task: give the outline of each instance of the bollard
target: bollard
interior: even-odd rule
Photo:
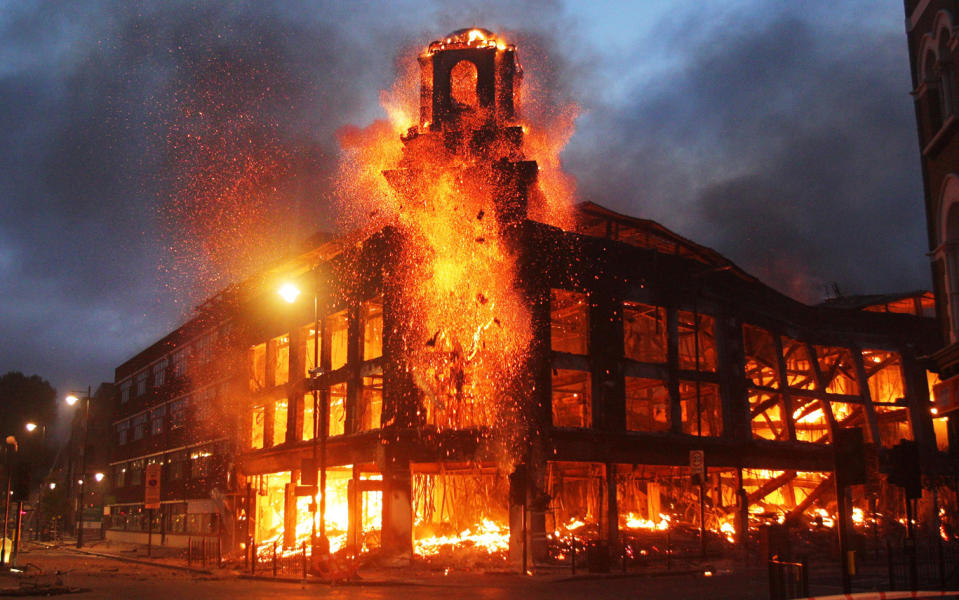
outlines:
[[[307,579],[308,569],[308,562],[306,550],[306,543],[305,540],[302,544],[302,566],[303,580]]]
[[[277,560],[276,541],[274,541],[272,545],[272,571],[274,579],[277,575]]]

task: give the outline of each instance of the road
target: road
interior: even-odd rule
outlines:
[[[528,577],[472,573],[428,574],[413,576],[402,582],[385,584],[372,582],[338,586],[241,579],[234,574],[219,572],[211,576],[124,562],[109,558],[81,555],[66,549],[35,549],[22,555],[20,564],[30,563],[49,573],[60,571],[64,585],[89,590],[80,593],[70,594],[71,598],[100,599],[135,598],[145,600],[180,600],[203,599],[241,600],[281,596],[286,600],[314,598],[318,596],[335,600],[343,599],[442,598],[488,600],[515,598],[526,600],[560,600],[576,598],[641,598],[654,600],[703,599],[765,599],[768,593],[764,576],[760,571],[748,575],[719,573],[709,577],[691,574],[644,577],[613,577],[567,580],[556,577]],[[10,589],[18,584],[9,574],[0,577],[0,588]],[[47,575],[43,581],[50,581],[53,576]]]

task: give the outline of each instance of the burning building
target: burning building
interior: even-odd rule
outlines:
[[[617,552],[628,541],[632,552],[652,552],[664,531],[714,549],[747,543],[749,529],[769,524],[828,529],[837,517],[836,441],[846,429],[862,432],[868,478],[851,489],[852,519],[878,527],[881,517],[899,513],[900,492],[882,474],[886,453],[902,439],[916,440],[927,473],[939,468],[944,439],[929,415],[929,379],[923,358],[936,344],[926,295],[909,296],[913,310],[881,310],[890,303],[807,306],[771,289],[718,254],[647,220],[622,215],[591,203],[572,205],[550,185],[524,140],[528,132],[515,102],[522,75],[516,49],[486,30],[468,29],[431,44],[420,56],[420,113],[371,185],[373,225],[357,234],[312,239],[302,253],[221,296],[196,323],[198,340],[218,330],[223,361],[191,382],[220,381],[203,405],[221,429],[190,438],[226,453],[219,463],[236,539],[252,552],[274,544],[293,551],[320,537],[333,549],[369,550],[390,558],[483,557],[564,560],[573,538]],[[190,336],[175,334],[117,371],[119,389],[146,374]],[[283,285],[289,305],[276,294]]]

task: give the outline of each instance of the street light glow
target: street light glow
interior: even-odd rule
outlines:
[[[76,404],[79,400],[79,398],[74,394],[70,394],[65,397],[65,402],[70,406],[72,406]]]
[[[54,490],[56,487],[56,483],[54,482],[50,482],[49,484],[49,488],[50,490]]]
[[[290,283],[285,283],[279,288],[278,292],[280,295],[286,302],[291,303],[295,302],[296,299],[300,293],[300,291],[294,284]]]
[[[101,482],[104,478],[104,473],[100,472],[96,472],[98,473],[95,473],[94,478],[96,482]]]
[[[31,432],[35,431],[38,427],[38,425],[37,424],[32,422],[28,422],[25,426],[27,432]]]

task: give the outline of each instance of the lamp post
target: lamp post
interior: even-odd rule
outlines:
[[[83,524],[82,520],[84,500],[84,482],[86,475],[86,448],[88,440],[88,429],[89,413],[91,397],[91,388],[89,385],[85,397],[81,398],[76,394],[84,392],[74,392],[65,397],[65,401],[69,406],[73,406],[82,400],[83,404],[83,414],[82,421],[83,427],[82,440],[82,444],[80,452],[80,477],[78,481],[78,495],[76,515],[77,531],[77,538],[76,547],[81,549],[83,542]]]
[[[38,424],[32,421],[26,423],[24,427],[27,432],[31,434],[40,428],[41,434],[41,443],[39,457],[41,464],[45,463],[45,442],[46,428],[45,424]],[[40,500],[42,495],[42,488],[38,495],[38,501],[35,512],[34,540],[39,539],[39,531],[41,523],[41,511],[42,509]],[[19,525],[18,527],[18,537],[19,535]],[[19,544],[15,545],[18,549]]]
[[[317,469],[317,454],[319,450],[319,479],[320,501],[319,509],[320,523],[319,538],[317,538],[316,523],[316,502],[314,497],[310,505],[311,511],[311,547],[323,555],[329,554],[329,543],[326,536],[325,517],[326,500],[325,496],[326,486],[326,451],[328,432],[327,423],[327,402],[319,403],[318,384],[322,370],[319,365],[319,334],[318,293],[314,288],[313,301],[314,324],[313,329],[314,346],[313,353],[313,367],[309,371],[313,402],[313,413],[312,462],[313,468]],[[287,303],[294,303],[301,292],[293,283],[286,283],[277,291]]]
[[[0,541],[0,566],[9,562],[9,556],[7,553],[6,542],[8,534],[9,512],[9,507],[11,496],[12,468],[12,462],[10,454],[12,448],[13,452],[18,451],[18,443],[13,435],[5,437],[4,452],[7,474],[6,496],[4,502],[4,513],[3,536],[2,541]]]

